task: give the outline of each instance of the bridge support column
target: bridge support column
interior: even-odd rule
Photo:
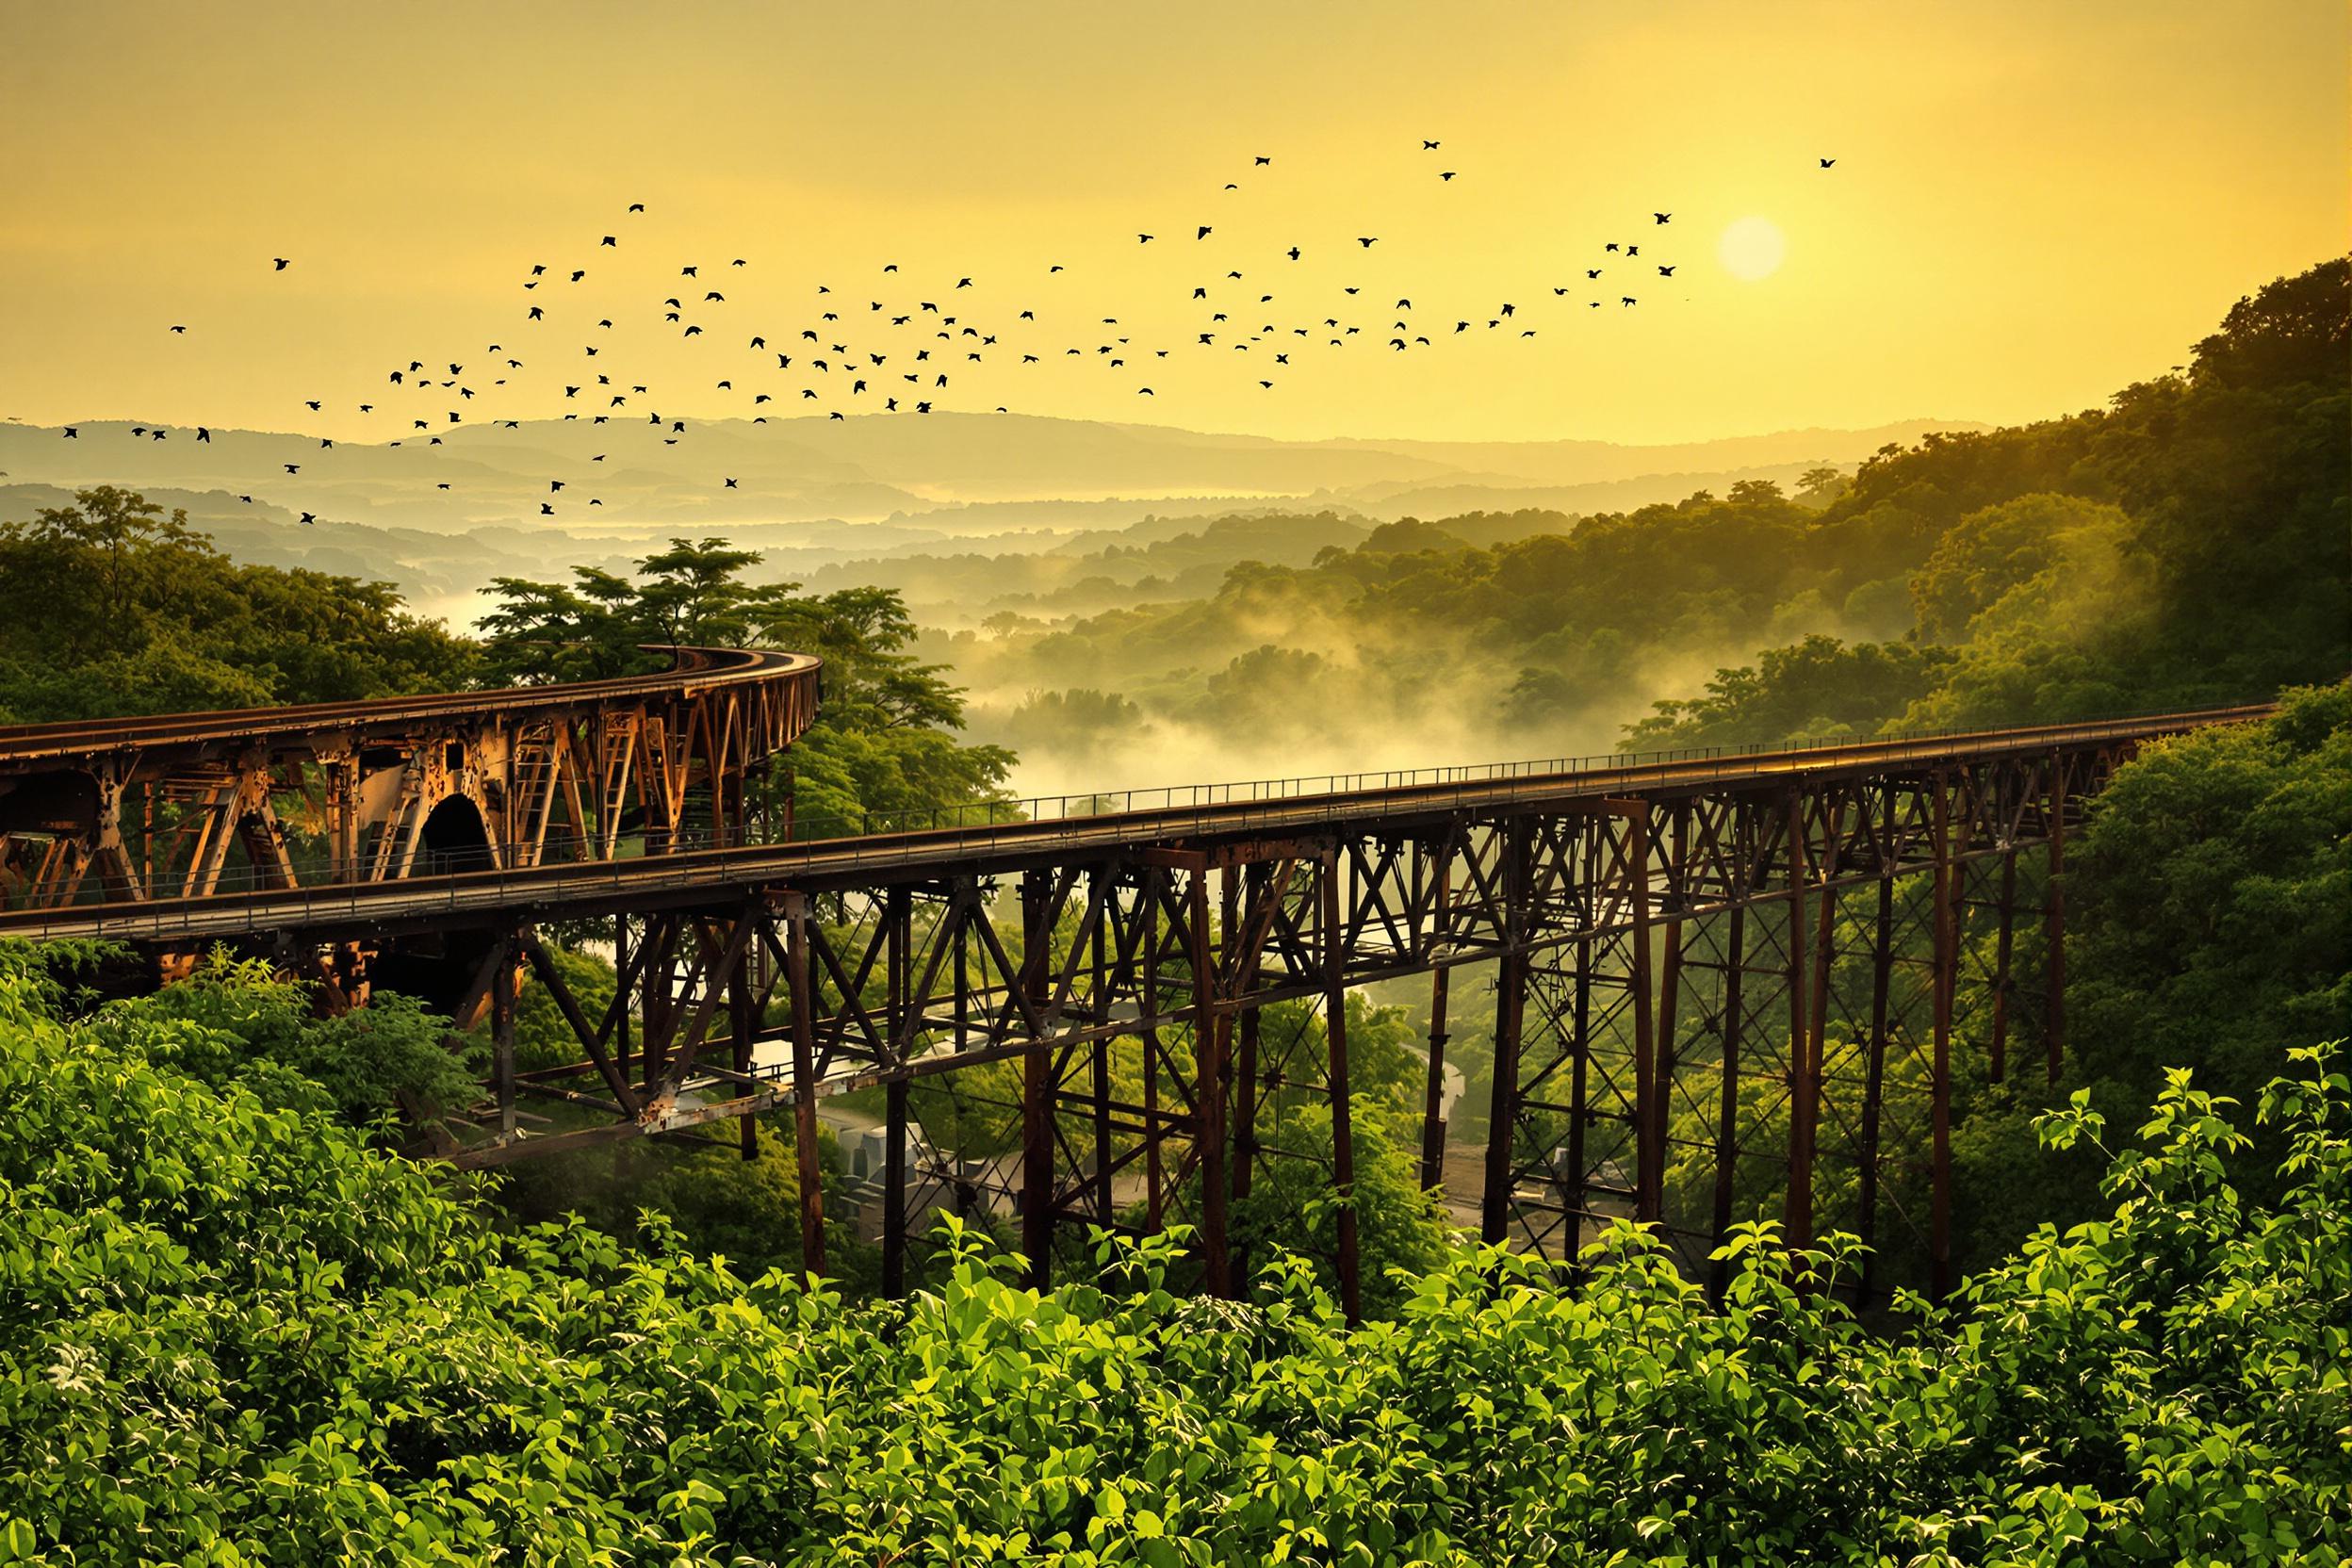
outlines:
[[[1651,1174],[1653,1219],[1671,1231],[1673,1219],[1664,1207],[1664,1174],[1669,1160],[1677,1063],[1676,1049],[1686,924],[1683,912],[1688,906],[1688,804],[1676,803],[1671,809],[1668,847],[1662,869],[1661,901],[1666,917],[1658,963],[1654,1023],[1656,1062],[1652,1083],[1651,1113],[1645,1122],[1648,1136],[1647,1169]]]
[[[883,1294],[894,1299],[906,1292],[907,1135],[908,1082],[903,1075],[894,1075],[885,1085],[884,1209],[882,1230]],[[893,1064],[903,1066],[911,1051],[916,1021],[912,1018],[909,994],[911,964],[911,895],[906,887],[894,887],[887,890],[884,918],[887,922],[886,1021]]]
[[[1714,1183],[1709,1241],[1710,1250],[1720,1250],[1726,1240],[1734,1210],[1739,1146],[1739,1076],[1745,1024],[1746,934],[1748,908],[1745,903],[1735,903],[1728,912],[1720,1046],[1720,1096],[1714,1149]],[[1708,1277],[1709,1298],[1719,1302],[1728,1282],[1728,1261],[1719,1257],[1710,1259]]]
[[[732,1070],[744,1080],[729,1087],[731,1093],[743,1093],[754,1066],[755,1040],[760,1012],[759,994],[755,985],[754,966],[760,945],[755,940],[741,944],[742,953],[728,977]],[[759,1122],[755,1116],[738,1117],[740,1158],[747,1162],[757,1158]],[[738,918],[749,921],[757,917],[748,905]]]
[[[1030,1037],[1021,1053],[1022,1181],[1021,1191],[1022,1250],[1028,1260],[1031,1283],[1040,1291],[1050,1286],[1055,1195],[1055,1090],[1053,1048],[1039,1025],[1030,1027]],[[1032,872],[1023,876],[1021,892],[1023,944],[1017,984],[1022,998],[1021,1011],[1031,1019],[1040,1018],[1045,1011],[1047,980],[1052,959],[1052,889],[1049,874]]]
[[[1879,1190],[1879,1157],[1894,949],[1895,880],[1891,865],[1881,864],[1875,885],[1876,910],[1871,931],[1871,990],[1866,1049],[1865,1074],[1857,1139],[1857,1189],[1856,1233],[1864,1248],[1856,1287],[1858,1300],[1869,1301],[1879,1267],[1877,1254],[1877,1212]],[[1892,840],[1896,806],[1889,791],[1886,817],[1886,842]]]
[[[1195,1058],[1196,1163],[1204,1290],[1217,1297],[1233,1295],[1228,1229],[1229,1175],[1226,1163],[1228,1132],[1225,1103],[1225,1067],[1222,1057],[1223,1032],[1216,1014],[1217,991],[1207,871],[1203,863],[1187,872],[1186,923],[1192,994],[1192,1025]]]
[[[1998,923],[1992,984],[1991,1015],[1988,1047],[1988,1070],[1992,1083],[2005,1082],[2008,1028],[2010,1014],[2015,915],[2017,905],[2017,850],[2012,845],[2001,853],[1996,914]]]
[[[1332,1176],[1337,1198],[1337,1268],[1343,1310],[1350,1324],[1362,1320],[1352,1121],[1351,1084],[1347,1028],[1346,933],[1343,923],[1340,879],[1341,855],[1335,848],[1324,859],[1319,879],[1325,1017],[1328,1054],[1326,1072],[1332,1133]]]
[[[500,1140],[512,1140],[517,1133],[515,1021],[517,998],[513,937],[501,933],[488,957],[495,1088]]]
[[[1112,1168],[1115,1157],[1112,1119],[1112,1039],[1097,1038],[1089,1049],[1090,1180],[1086,1184],[1094,1223],[1108,1229],[1115,1219]],[[1094,925],[1091,954],[1091,991],[1094,1023],[1106,1026],[1111,1020],[1112,974],[1110,960],[1111,932],[1119,913],[1120,890],[1117,868],[1107,865],[1094,874],[1099,878],[1093,895],[1100,912]]]
[[[1147,862],[1143,874],[1142,906],[1143,931],[1140,947],[1143,1061],[1142,1102],[1144,1110],[1143,1154],[1145,1168],[1146,1232],[1156,1234],[1161,1229],[1164,1212],[1164,1170],[1159,1112],[1159,1079],[1163,1059],[1163,1045],[1155,1021],[1158,1017],[1162,931],[1162,901],[1168,891],[1168,873],[1161,866]]]
[[[1644,800],[1626,803],[1630,839],[1632,945],[1628,975],[1632,997],[1635,1064],[1635,1102],[1630,1142],[1634,1174],[1636,1221],[1650,1226],[1662,1219],[1662,1150],[1654,1140],[1654,1129],[1659,1125],[1659,1071],[1653,988],[1652,857],[1650,807]]]
[[[1784,1236],[1790,1248],[1809,1247],[1813,1236],[1813,1204],[1822,1037],[1821,1014],[1824,1008],[1834,895],[1824,890],[1817,909],[1821,927],[1811,935],[1815,964],[1808,968],[1806,892],[1810,871],[1803,792],[1793,789],[1787,800],[1788,920],[1787,972],[1790,1109],[1788,1184],[1784,1210]]]
[[[803,1272],[821,1279],[825,1272],[822,1175],[816,1100],[817,1082],[814,1034],[815,999],[811,973],[808,896],[792,890],[783,896],[786,923],[786,985],[792,1000],[792,1061]]]
[[[1420,1184],[1426,1191],[1442,1185],[1447,1124],[1444,1114],[1450,969],[1441,964],[1432,972],[1420,1174]],[[1415,861],[1431,863],[1432,897],[1429,939],[1433,947],[1446,939],[1448,930],[1452,857],[1443,846],[1432,857],[1416,841],[1414,848]]]
[[[2049,764],[2048,835],[2045,924],[2045,1043],[2048,1082],[2057,1083],[2062,1071],[2066,1026],[2065,988],[2066,887],[2065,863],[2068,797],[2066,759],[2061,754],[2053,754]]]
[[[1952,786],[1949,777],[1939,771],[1933,781],[1933,905],[1931,1212],[1930,1252],[1932,1296],[1943,1299],[1952,1285],[1950,1119],[1951,1111],[1950,1047],[1956,985],[1959,939],[1955,868],[1952,859]]]
[[[1494,1067],[1480,1236],[1490,1246],[1507,1241],[1515,1184],[1515,1146],[1520,1097],[1518,1081],[1529,964],[1527,949],[1529,845],[1525,824],[1514,821],[1500,830],[1503,903],[1500,935],[1505,948],[1497,965]]]

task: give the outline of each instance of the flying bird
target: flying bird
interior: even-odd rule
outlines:
[[[1820,169],[1826,170],[1834,166],[1837,159],[1833,157],[1819,158]]]
[[[1668,213],[1659,212],[1653,214],[1657,223],[1661,225],[1669,222],[1672,215]]]
[[[290,258],[279,257],[273,257],[274,265],[273,271],[281,271],[286,270],[290,264]]]

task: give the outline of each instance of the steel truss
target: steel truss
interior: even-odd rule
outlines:
[[[1425,1183],[1440,1179],[1444,1133],[1434,1122],[1456,969],[1484,965],[1494,975],[1495,1063],[1481,1199],[1483,1235],[1563,1263],[1621,1216],[1658,1225],[1714,1289],[1726,1278],[1715,1252],[1737,1223],[1771,1217],[1800,1244],[1833,1227],[1923,1265],[1936,1290],[1952,1283],[1950,1103],[1956,1054],[2011,1071],[2019,1035],[2038,1035],[2047,1073],[2062,1064],[2065,835],[2134,740],[2106,739],[2040,750],[1663,785],[1621,795],[1528,796],[1471,809],[1335,808],[1319,830],[1273,839],[1241,832],[1009,848],[996,859],[908,855],[787,881],[714,882],[614,907],[619,989],[596,1018],[569,990],[525,908],[498,911],[476,985],[488,999],[498,1064],[480,1136],[451,1155],[473,1166],[646,1135],[705,1135],[715,1124],[789,1109],[794,1120],[807,1266],[825,1266],[817,1108],[823,1097],[880,1085],[886,1102],[881,1235],[886,1286],[905,1286],[911,1191],[941,1191],[1014,1222],[1037,1280],[1091,1226],[1132,1233],[1191,1226],[1204,1289],[1233,1294],[1249,1262],[1232,1254],[1231,1209],[1277,1161],[1319,1157],[1342,1200],[1332,1262],[1351,1312],[1359,1293],[1347,992],[1373,982],[1424,974],[1433,987]],[[580,1047],[574,1064],[516,1071],[514,974],[546,988]],[[909,1089],[932,1082],[972,1086],[957,1102],[963,1147],[941,1152],[910,1133]],[[1278,1147],[1282,1105],[1327,1109],[1331,1148],[1317,1156]],[[2019,917],[2038,923],[2039,999],[2020,990],[2016,963]],[[1300,1003],[1315,1024],[1272,1027],[1267,1007]]]
[[[815,719],[819,662],[800,655],[678,647],[676,670],[659,675],[504,691],[0,729],[0,911],[57,911],[317,887],[373,884],[468,869],[517,869],[745,843],[791,826],[757,822],[766,796],[756,787],[773,761]],[[356,949],[320,955],[310,970],[348,1006],[364,1002],[371,979]],[[167,974],[193,960],[190,950],[164,956]],[[489,988],[477,985],[466,1004],[478,1011]]]

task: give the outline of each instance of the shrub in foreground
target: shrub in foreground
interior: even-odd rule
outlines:
[[[1609,1234],[1575,1295],[1555,1289],[1541,1266],[1498,1250],[1462,1251],[1407,1286],[1395,1320],[1349,1331],[1301,1262],[1276,1261],[1260,1307],[1178,1298],[1162,1286],[1176,1243],[1102,1244],[1099,1278],[1042,1295],[1010,1282],[1007,1259],[966,1235],[939,1290],[862,1308],[774,1272],[748,1281],[654,1227],[637,1251],[580,1224],[500,1233],[453,1178],[378,1153],[331,1114],[197,1081],[165,1063],[195,1053],[204,1020],[137,1003],[93,1025],[60,1022],[24,956],[0,946],[0,1562],[1125,1563],[2073,1562],[2340,1561],[2352,1536],[2347,1081],[2316,1051],[2263,1097],[2289,1147],[2282,1197],[2251,1209],[2230,1185],[2230,1108],[2178,1078],[2106,1178],[2113,1217],[2060,1235],[2047,1229],[1942,1311],[1910,1301],[1895,1333],[1867,1332],[1824,1287],[1852,1265],[1851,1243],[1792,1252],[1765,1227],[1740,1234],[1737,1283],[1713,1309],[1639,1231]],[[2045,1128],[2059,1142],[2104,1137],[2097,1114],[2078,1103]]]

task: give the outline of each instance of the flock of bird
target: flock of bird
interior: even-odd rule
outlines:
[[[1152,368],[1179,353],[1225,359],[1263,391],[1274,392],[1297,356],[1348,349],[1353,339],[1380,345],[1390,355],[1427,351],[1471,333],[1536,338],[1543,318],[1517,300],[1498,300],[1467,314],[1419,309],[1409,295],[1376,312],[1362,283],[1315,286],[1299,267],[1316,248],[1364,260],[1382,238],[1370,233],[1242,254],[1216,240],[1218,224],[1198,222],[1188,239],[1137,231],[1135,244],[1189,247],[1199,266],[1188,288],[1189,335],[1139,345],[1118,315],[1087,321],[1084,335],[1052,335],[1039,317],[1064,264],[1049,262],[1022,284],[1031,296],[1009,298],[994,280],[942,275],[936,288],[909,287],[897,263],[886,263],[867,288],[815,283],[803,317],[779,329],[737,323],[721,283],[751,262],[732,256],[705,278],[703,262],[681,264],[670,292],[639,307],[682,338],[739,337],[739,369],[721,365],[713,390],[738,398],[751,421],[765,424],[772,405],[844,421],[852,412],[931,414],[991,361],[1018,370],[1060,358],[1098,367],[1119,395],[1156,397]],[[406,431],[385,445],[440,447],[449,429],[467,424],[470,407],[531,366],[548,378],[533,396],[562,404],[561,418],[598,426],[642,419],[673,447],[689,438],[689,420],[660,412],[654,376],[631,377],[608,356],[615,318],[573,308],[565,294],[592,274],[592,260],[554,267],[535,262],[518,281],[523,299],[513,343],[489,343],[474,360],[410,357],[386,368],[380,397]],[[1629,237],[1604,242],[1528,302],[1620,311],[1640,305],[1644,285],[1675,278],[1678,262],[1643,255],[1643,243]],[[587,250],[619,250],[647,205],[632,201],[617,227]],[[557,516],[568,482],[549,478],[539,515]],[[1673,223],[1672,210],[1652,210],[1639,228],[1651,235]],[[1430,173],[1449,187],[1462,172],[1429,160]],[[139,425],[134,438],[167,440],[168,428]],[[271,272],[286,273],[296,259],[272,255]],[[1423,138],[1422,155],[1441,154],[1443,139]],[[354,403],[363,416],[380,413],[373,400]],[[516,430],[518,417],[476,420]],[[1253,155],[1251,170],[1270,168],[1272,155]],[[323,412],[323,399],[302,399],[308,412]],[[718,475],[721,489],[737,489],[737,477]],[[210,429],[195,427],[194,441],[211,443]],[[601,507],[601,497],[573,498]]]

